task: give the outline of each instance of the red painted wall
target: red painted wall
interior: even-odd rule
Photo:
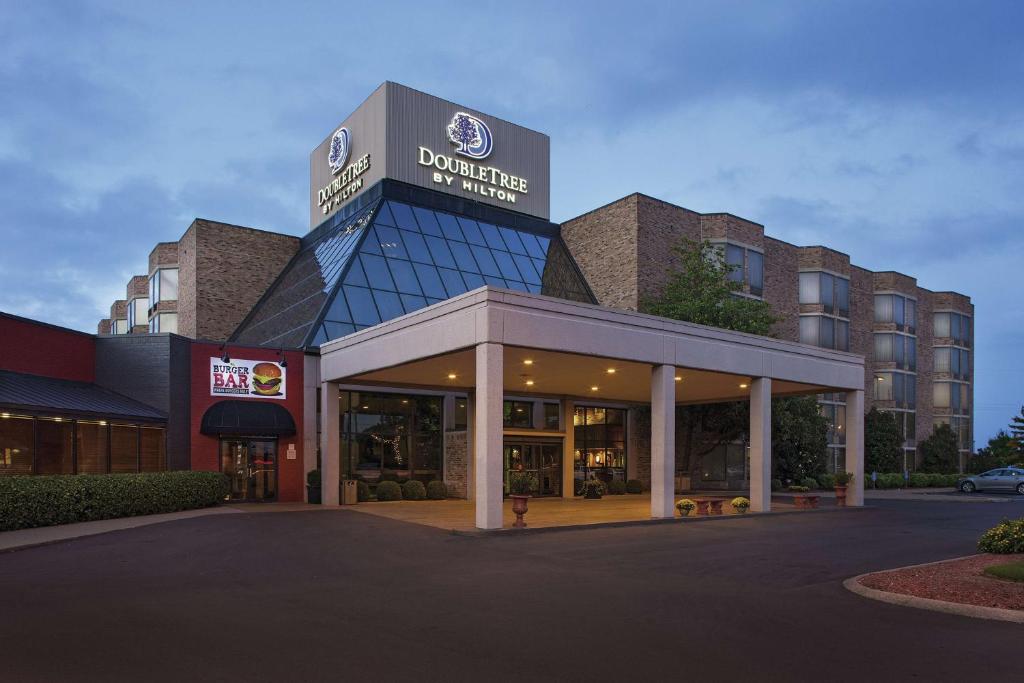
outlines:
[[[16,372],[84,382],[93,382],[95,378],[95,340],[92,335],[0,313],[0,369]]]
[[[202,471],[220,471],[219,438],[200,434],[202,418],[208,408],[216,402],[224,400],[273,401],[290,412],[296,425],[297,432],[293,437],[280,438],[278,442],[278,500],[282,502],[302,502],[304,498],[305,474],[303,470],[303,382],[304,354],[298,351],[286,351],[286,400],[216,397],[210,395],[210,358],[221,356],[219,344],[197,343],[191,345],[191,469]],[[280,357],[275,349],[234,347],[228,346],[229,355],[242,359],[262,361],[279,361]],[[287,460],[286,456],[289,444],[295,444],[296,460]]]

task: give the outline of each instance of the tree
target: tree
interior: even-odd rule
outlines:
[[[736,296],[742,289],[742,284],[729,279],[729,274],[739,267],[726,263],[722,250],[705,241],[701,243],[684,238],[672,248],[679,260],[679,268],[669,272],[669,278],[660,296],[642,301],[640,307],[641,311],[663,317],[725,329],[770,336],[772,327],[777,321],[766,301]]]
[[[817,477],[825,472],[828,420],[821,412],[815,396],[776,398],[772,403],[772,463],[775,478],[788,482],[798,482],[807,477]]]
[[[959,451],[957,435],[948,424],[939,424],[928,438],[918,444],[918,451],[922,459],[920,470],[924,472],[937,473],[950,473],[958,471]]]
[[[977,453],[968,459],[967,470],[973,473],[980,473],[995,468],[1017,464],[1021,456],[1017,443],[1007,432],[1000,430],[997,435],[989,440],[987,446],[979,449]]]
[[[1019,452],[1024,453],[1024,406],[1022,406],[1020,414],[1012,418],[1009,426],[1010,432],[1016,447]]]
[[[899,426],[895,417],[892,413],[879,410],[873,407],[864,417],[864,465],[865,473],[876,472],[884,473],[899,472],[903,470],[903,459],[902,442],[899,431]]]
[[[743,289],[740,283],[730,280],[729,275],[738,267],[726,263],[723,251],[706,241],[698,242],[685,238],[673,247],[680,266],[669,272],[666,286],[658,297],[643,300],[640,307],[643,312],[673,319],[753,334],[768,335],[777,319],[766,302],[735,295]],[[788,478],[801,478],[823,472],[827,439],[827,421],[821,416],[815,398],[773,400],[773,431],[773,458],[783,461],[781,472]],[[698,478],[703,468],[703,459],[723,445],[736,442],[746,434],[749,427],[749,405],[746,401],[678,407],[677,412],[677,430],[681,469]]]

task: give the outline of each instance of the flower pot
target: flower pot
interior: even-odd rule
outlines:
[[[598,491],[589,487],[585,492],[584,497],[586,499],[602,499],[602,494]]]
[[[679,512],[680,517],[686,517],[691,515],[692,511],[692,509],[685,509],[677,508],[678,514]]]
[[[846,506],[847,492],[847,485],[837,485],[834,487],[836,498],[836,506]]]
[[[746,514],[749,508],[748,506],[734,506],[734,511],[738,514]]]
[[[522,516],[528,511],[528,501],[531,496],[525,495],[519,495],[513,494],[509,496],[512,500],[512,509],[516,518],[512,526],[515,528],[526,528],[527,526]]]
[[[321,504],[321,485],[312,486],[307,484],[307,501],[311,504]]]

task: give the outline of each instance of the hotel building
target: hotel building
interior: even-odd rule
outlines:
[[[750,489],[753,510],[769,509],[771,396],[817,395],[833,424],[828,466],[863,474],[863,410],[870,404],[899,414],[910,468],[915,445],[938,421],[949,421],[970,448],[972,304],[962,295],[924,290],[910,276],[859,269],[846,255],[821,247],[797,247],[766,236],[761,225],[726,214],[700,214],[636,193],[559,225],[549,220],[549,139],[542,134],[391,82],[382,85],[316,148],[310,156],[310,231],[301,237],[197,219],[177,242],[159,243],[150,254],[147,274],[135,276],[91,339],[94,372],[71,378],[63,368],[40,368],[19,345],[20,365],[0,368],[14,382],[33,375],[49,382],[85,382],[88,392],[111,391],[154,408],[167,431],[166,467],[222,470],[230,475],[235,497],[301,501],[303,473],[321,467],[325,504],[337,503],[339,479],[396,476],[445,481],[450,495],[474,499],[480,528],[500,526],[500,502],[509,470],[521,467],[537,474],[541,495],[573,496],[584,479],[640,479],[651,492],[652,517],[671,515],[673,491],[679,488]],[[772,339],[646,316],[642,302],[657,294],[673,264],[671,248],[683,236],[721,244],[746,296],[765,299],[781,319]],[[723,449],[689,472],[675,446],[676,405],[729,400],[751,402],[750,430],[745,443]],[[22,452],[34,449],[28,471],[41,472],[61,445],[39,444],[39,425],[61,411],[60,406],[20,402],[0,377],[0,408],[36,423],[32,438],[22,429]],[[156,364],[167,388],[148,393],[139,378],[101,373],[100,347],[141,364]],[[63,471],[76,471],[78,448],[72,434]],[[133,339],[178,350],[159,354],[145,352]],[[179,392],[174,413],[167,397],[175,386]],[[8,316],[0,325],[33,325]],[[65,421],[88,420],[67,408]]]

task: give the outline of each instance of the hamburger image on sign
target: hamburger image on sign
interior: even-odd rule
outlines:
[[[277,396],[281,394],[282,372],[278,364],[267,362],[256,363],[252,368],[251,383],[252,393],[256,395],[265,396]]]

